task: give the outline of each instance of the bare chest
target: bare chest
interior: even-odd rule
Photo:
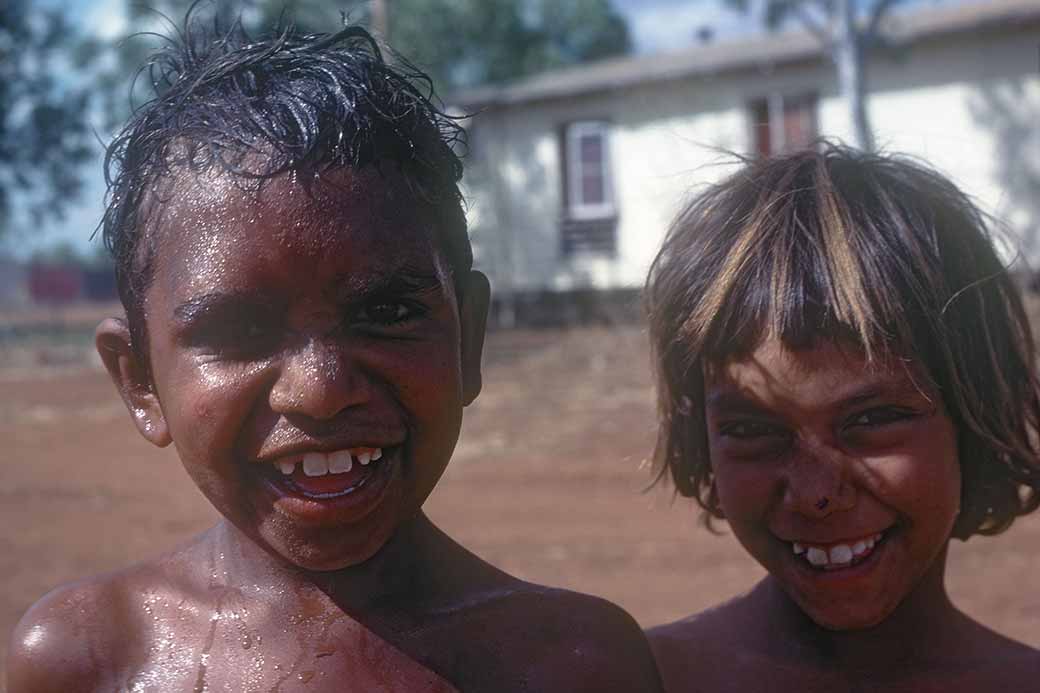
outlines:
[[[119,670],[117,689],[128,691],[254,692],[333,691],[348,693],[372,691],[430,693],[456,693],[451,684],[357,622],[341,613],[299,611],[274,619],[272,613],[256,614],[245,608],[224,608],[217,610],[186,609],[182,607],[156,611],[152,619],[143,623],[142,635]]]
[[[681,671],[674,669],[665,675],[665,688],[672,693],[788,693],[873,693],[880,690],[889,693],[979,693],[996,690],[1031,690],[1035,682],[1017,681],[1014,672],[989,669],[966,670],[954,668],[894,676],[886,671],[852,673],[837,671],[826,671],[793,665],[758,662],[742,662],[736,658],[728,664],[720,663],[710,671],[701,668],[697,671]]]

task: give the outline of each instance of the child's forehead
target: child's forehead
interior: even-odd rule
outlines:
[[[891,351],[873,354],[868,358],[863,348],[854,342],[822,338],[811,344],[789,345],[774,337],[764,339],[749,353],[704,365],[707,399],[724,395],[733,392],[757,393],[761,395],[776,395],[819,402],[841,401],[862,393],[915,394],[930,397],[932,389],[922,364]]]
[[[400,176],[392,171],[336,169],[316,176],[289,173],[260,181],[225,174],[178,173],[156,191],[151,220],[155,240],[157,279],[170,284],[200,285],[244,281],[249,276],[270,276],[300,272],[346,275],[386,274],[399,265],[443,273],[443,262],[433,237],[432,224]]]
[[[367,167],[360,170],[338,168],[315,172],[289,171],[273,176],[260,178],[210,169],[205,171],[173,171],[157,184],[150,206],[158,213],[157,224],[176,223],[182,219],[199,224],[199,230],[222,229],[232,222],[246,220],[287,219],[298,225],[328,223],[346,218],[359,221],[368,220],[396,223],[420,221],[427,207],[412,192],[405,178],[390,165],[383,168]]]
[[[403,177],[391,169],[384,171],[368,168],[359,171],[343,168],[310,175],[293,171],[262,180],[225,173],[203,172],[174,172],[157,186],[147,210],[150,230],[156,233],[160,255],[181,251],[197,256],[223,242],[247,242],[256,252],[266,245],[268,250],[309,246],[319,252],[350,237],[364,235],[369,242],[380,239],[388,246],[419,242],[433,253],[432,233],[433,221],[429,208],[414,196]]]

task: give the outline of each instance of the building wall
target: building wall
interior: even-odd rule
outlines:
[[[907,54],[904,60],[889,60],[876,65],[872,74],[875,89],[870,102],[870,112],[879,144],[887,149],[921,157],[947,175],[974,198],[984,210],[1007,223],[1008,237],[1003,244],[1009,259],[1019,251],[1035,266],[1040,258],[1040,127],[1040,29],[1013,34],[991,35],[933,45]],[[849,131],[843,102],[830,98],[821,110],[821,123],[827,132],[842,135]]]
[[[751,147],[747,102],[774,92],[796,94],[813,91],[820,95],[818,119],[821,135],[850,139],[846,104],[838,95],[832,71],[827,65],[809,63],[772,70],[722,74],[583,97],[490,109],[471,120],[471,155],[466,176],[471,228],[479,266],[489,274],[497,291],[519,290],[639,287],[674,212],[691,193],[733,170],[722,150],[748,152]],[[872,64],[870,112],[878,142],[886,149],[922,156],[954,179],[991,212],[1008,219],[1018,237],[1016,244],[1032,256],[1040,255],[1032,230],[1040,221],[1040,83],[1037,64],[1040,28],[1012,34],[955,37],[913,46]],[[611,151],[615,196],[619,212],[617,254],[612,257],[562,254],[558,229],[562,210],[559,132],[565,122],[600,118],[612,122]]]

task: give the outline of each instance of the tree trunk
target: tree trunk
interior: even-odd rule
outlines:
[[[371,16],[370,28],[375,35],[381,40],[387,43],[390,43],[389,10],[390,0],[371,0],[370,8]]]
[[[832,57],[837,69],[840,89],[849,109],[855,147],[872,152],[875,147],[874,139],[867,112],[865,74],[866,68],[863,55],[861,39],[856,23],[854,0],[840,0],[838,9],[839,13],[839,27],[835,43],[831,49]]]

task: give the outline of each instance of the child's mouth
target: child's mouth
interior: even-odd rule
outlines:
[[[290,492],[316,500],[334,499],[357,491],[371,479],[383,456],[383,448],[357,447],[327,452],[315,451],[283,457],[273,463],[272,481]]]
[[[884,540],[885,535],[882,531],[851,541],[822,545],[794,542],[790,543],[794,554],[801,557],[812,569],[823,571],[839,570],[854,566],[868,559]]]

